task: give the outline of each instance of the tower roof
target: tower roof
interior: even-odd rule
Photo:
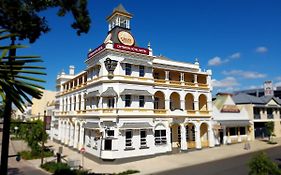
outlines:
[[[124,7],[122,4],[119,4],[115,9],[114,7],[113,13],[116,12],[118,12],[130,14]]]
[[[122,4],[119,4],[115,9],[114,7],[112,14],[111,15],[107,17],[107,20],[111,19],[115,14],[120,14],[126,16],[130,18],[132,17],[132,14],[131,14],[126,10]]]

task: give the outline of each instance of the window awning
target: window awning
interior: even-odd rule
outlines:
[[[101,95],[101,97],[115,97],[119,95],[114,91],[113,87],[108,87],[106,91],[104,91]]]
[[[133,123],[131,122],[129,123],[125,123],[118,129],[150,129],[154,127],[147,122],[137,122]]]
[[[98,90],[90,92],[84,97],[87,98],[88,98],[100,96],[100,94]]]
[[[106,127],[116,127],[116,122],[110,121],[103,121],[102,123],[101,121],[101,126]]]
[[[140,90],[130,89],[126,89],[119,95],[129,95],[144,96],[152,96],[152,94],[151,94],[146,90]]]
[[[82,126],[84,127],[82,128],[91,129],[100,129],[99,124],[95,122],[88,122]]]
[[[145,61],[128,58],[126,58],[122,61],[120,62],[122,63],[126,63],[135,65],[139,65],[148,67],[152,67],[152,65]]]
[[[245,126],[249,126],[251,124],[249,120],[225,120],[223,121],[217,121],[222,125],[220,126],[234,127]]]

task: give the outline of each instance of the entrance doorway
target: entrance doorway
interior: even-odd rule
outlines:
[[[171,142],[172,148],[180,148],[181,136],[181,129],[179,124],[173,124],[171,127]]]

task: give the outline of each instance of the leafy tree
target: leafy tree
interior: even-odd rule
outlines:
[[[249,173],[247,174],[252,175],[281,175],[281,172],[278,167],[276,163],[272,162],[268,156],[263,152],[262,152],[258,154],[251,159],[248,165],[250,169]]]
[[[273,135],[274,137],[274,123],[275,122],[271,121],[269,122],[268,122],[265,124],[267,132],[269,136],[269,140],[270,142]]]
[[[32,103],[29,97],[41,98],[42,94],[40,89],[44,88],[33,82],[45,82],[40,79],[34,78],[34,74],[38,74],[42,75],[45,74],[37,70],[43,67],[25,65],[27,64],[41,62],[41,60],[36,57],[25,56],[19,57],[16,54],[16,49],[24,48],[24,47],[15,43],[18,40],[28,39],[30,43],[35,42],[43,33],[47,33],[50,29],[45,18],[45,17],[40,16],[40,11],[41,12],[50,8],[58,8],[57,16],[64,16],[68,13],[72,14],[75,20],[72,24],[71,27],[75,29],[78,35],[88,32],[90,25],[90,20],[87,8],[87,0],[0,0],[0,40],[6,39],[10,39],[11,44],[8,46],[0,46],[1,53],[0,58],[0,93],[4,107],[4,113],[3,111],[4,120],[1,159],[1,173],[7,174],[8,153],[9,148],[10,124],[12,107],[12,103],[14,103],[16,107],[23,111],[24,100]]]
[[[48,25],[47,21],[45,17],[40,16],[40,12],[41,12],[50,8],[58,8],[57,16],[64,16],[70,12],[75,20],[72,24],[71,27],[76,30],[78,35],[82,33],[88,33],[90,26],[90,20],[89,13],[87,9],[87,0],[0,0],[0,27],[7,30],[11,33],[19,35],[19,39],[28,39],[32,43],[38,39],[42,33],[46,33],[51,30]]]
[[[26,134],[23,137],[23,138],[31,149],[31,153],[34,155],[38,155],[41,151],[41,147],[39,144],[39,143],[46,142],[48,137],[48,136],[45,130],[41,129],[43,128],[43,122],[40,120],[35,120],[37,121],[33,121],[28,124],[22,124],[23,126],[20,131]]]

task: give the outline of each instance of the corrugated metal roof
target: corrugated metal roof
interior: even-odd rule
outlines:
[[[152,96],[152,94],[151,94],[146,90],[140,90],[130,89],[126,89],[119,95],[128,95],[143,96]]]
[[[249,126],[251,124],[249,120],[222,120],[220,121],[216,121],[218,122],[223,126],[232,127],[247,126]]]
[[[98,123],[94,122],[88,122],[82,126],[84,127],[82,128],[93,129],[99,129],[100,128]]]
[[[118,96],[118,95],[113,88],[114,87],[108,87],[106,91],[104,91],[101,95],[101,97],[114,97]]]
[[[258,97],[252,96],[244,93],[240,93],[232,97],[235,103],[238,104],[264,104],[263,100],[262,100]]]
[[[98,90],[90,92],[84,97],[87,98],[88,98],[100,96],[100,94]]]
[[[129,122],[131,123],[127,122],[129,123],[125,123],[119,128],[122,129],[145,129],[152,128],[154,127],[147,122],[134,122],[136,123]]]

